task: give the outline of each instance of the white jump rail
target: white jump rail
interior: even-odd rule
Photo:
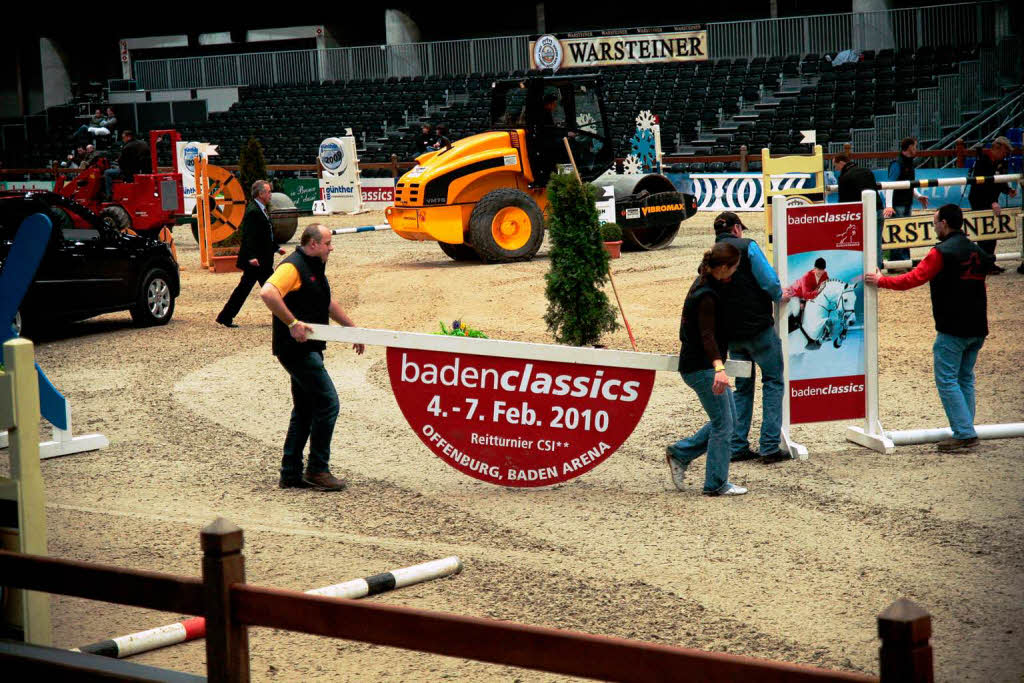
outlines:
[[[885,181],[877,183],[877,189],[881,191],[890,190],[901,190],[919,188],[991,184],[999,183],[1020,182],[1024,174],[1003,174],[1001,175],[958,178],[943,178],[895,181]],[[825,189],[829,192],[838,192],[838,185],[827,185]]]
[[[309,338],[326,341],[478,355],[590,365],[678,372],[678,355],[649,353],[490,339],[483,339],[366,328],[312,324],[313,331]],[[726,360],[726,374],[732,377],[750,377],[752,367],[749,361]]]

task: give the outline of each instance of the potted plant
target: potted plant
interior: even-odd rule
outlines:
[[[600,227],[604,249],[608,253],[610,258],[619,258],[620,256],[622,241],[622,231],[620,226],[616,223],[603,223]]]
[[[545,276],[546,283],[545,294],[548,304],[544,320],[556,343],[580,346],[596,345],[603,333],[617,330],[616,311],[601,288],[608,279],[608,256],[600,246],[598,214],[593,192],[571,175],[555,175],[548,183],[548,229],[550,269]]]

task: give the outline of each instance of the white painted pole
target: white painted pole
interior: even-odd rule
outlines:
[[[885,261],[883,266],[887,269],[898,269],[911,268],[915,265],[914,260],[909,260],[889,261]],[[1021,252],[995,253],[995,261],[1016,261],[1021,260],[1022,256]]]
[[[900,181],[885,181],[877,183],[878,190],[897,190],[919,188],[974,185],[978,183],[970,183],[971,178],[962,177],[927,179],[917,181],[904,180]],[[989,177],[991,183],[999,183],[1020,182],[1023,174],[1004,174]],[[825,188],[830,192],[838,191],[838,185],[829,185]]]
[[[808,457],[807,448],[796,443],[791,439],[790,410],[790,389],[789,374],[788,323],[787,306],[781,303],[775,305],[776,330],[780,338],[783,363],[783,389],[781,431],[782,449],[789,452],[791,456],[805,461]],[[783,195],[774,195],[772,201],[773,262],[781,284],[784,289],[789,281],[788,266],[787,198]]]
[[[882,434],[879,422],[878,391],[878,313],[877,308],[878,292],[876,287],[870,287],[863,284],[865,325],[864,332],[865,374],[865,430],[867,434],[878,435]],[[876,206],[877,196],[874,191],[866,190],[862,193],[864,237],[864,273],[873,273],[878,269],[877,256],[877,219]]]
[[[896,445],[909,445],[931,443],[937,442],[953,438],[951,428],[936,428],[932,429],[901,430],[885,433]],[[980,440],[1024,437],[1024,423],[1005,423],[1007,424],[983,425],[974,425]]]

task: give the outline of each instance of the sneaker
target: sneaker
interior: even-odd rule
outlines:
[[[774,464],[792,459],[791,455],[780,450],[761,456],[759,460],[762,464],[769,465]]]
[[[673,483],[676,489],[680,491],[685,491],[684,476],[689,463],[683,464],[672,455],[672,448],[671,446],[666,449],[666,460],[670,469],[671,477]]]
[[[959,439],[953,438],[941,441],[937,446],[937,450],[941,452],[947,452],[959,450],[969,450],[978,445],[979,441],[977,437],[973,437],[966,439]]]
[[[722,488],[716,491],[704,491],[702,495],[709,496],[735,496],[747,494],[749,489],[727,482]]]
[[[758,459],[760,456],[758,452],[754,451],[749,446],[739,451],[733,452],[730,459],[731,462],[738,462],[754,460]]]
[[[327,491],[340,491],[345,489],[346,485],[344,481],[333,476],[329,471],[313,474],[308,472],[303,476],[302,480],[312,488]]]

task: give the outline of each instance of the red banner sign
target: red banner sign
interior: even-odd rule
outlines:
[[[393,392],[404,416],[426,446],[446,463],[472,477],[504,486],[537,487],[565,481],[591,470],[612,454],[632,433],[648,403],[656,371],[512,358],[507,358],[388,347],[387,362]]]
[[[863,271],[864,226],[862,205],[858,203],[820,204],[787,208],[786,233],[786,285],[804,284],[799,289],[806,293],[806,299],[793,298],[787,306],[788,332],[788,359],[790,418],[792,424],[861,418],[865,415],[864,390],[864,316]]]

